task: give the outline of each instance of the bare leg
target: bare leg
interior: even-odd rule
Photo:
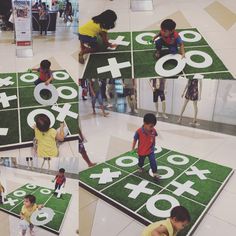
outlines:
[[[41,166],[41,170],[42,170],[45,163],[45,159],[43,159],[43,162]]]
[[[100,105],[100,109],[101,109],[104,117],[106,117],[108,115],[110,114],[107,112],[105,112],[105,110],[104,105]]]
[[[129,109],[128,113],[129,112],[133,111],[132,110],[131,105],[132,107],[131,103],[131,99],[130,96],[126,96],[126,101],[128,105]]]
[[[181,123],[182,121],[182,116],[184,112],[189,101],[188,99],[185,99],[184,104],[182,108],[182,109],[179,120],[176,122]]]
[[[91,167],[96,165],[98,163],[95,163],[91,162],[88,156],[86,151],[84,150],[81,154],[86,163],[87,163],[88,167]]]
[[[162,101],[162,114],[163,118],[167,119],[168,118],[166,114],[166,101]]]
[[[159,107],[158,100],[155,104],[156,112],[156,117],[157,117],[161,116],[159,114]]]
[[[50,158],[48,161],[48,170],[50,170]]]

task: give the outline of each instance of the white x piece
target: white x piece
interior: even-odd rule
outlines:
[[[7,201],[4,202],[4,206],[5,205],[9,204],[11,206],[15,206],[16,204],[14,203],[20,201],[17,199],[8,198]]]
[[[199,192],[194,189],[190,188],[194,185],[194,182],[190,181],[188,181],[183,184],[178,182],[174,180],[174,181],[171,182],[171,185],[175,186],[177,188],[173,193],[178,196],[180,196],[184,193],[186,192],[194,196],[196,196]]]
[[[113,182],[113,178],[117,178],[121,175],[121,171],[111,172],[110,168],[103,168],[102,173],[98,174],[91,174],[90,177],[92,179],[97,179],[97,178],[99,179],[98,183],[100,184],[104,184],[108,183]]]
[[[72,118],[77,119],[78,115],[77,113],[70,111],[71,106],[72,105],[67,103],[62,106],[64,107],[59,107],[58,105],[54,105],[50,108],[53,110],[59,112],[59,113],[56,119],[61,122],[63,122],[67,116],[71,117]]]
[[[191,175],[197,175],[201,180],[205,180],[208,178],[204,175],[206,174],[210,174],[211,172],[208,170],[199,170],[197,167],[193,166],[189,168],[192,169],[188,171],[187,170],[186,175],[190,176]]]
[[[128,61],[120,63],[119,64],[114,56],[113,58],[109,58],[108,61],[109,65],[97,68],[97,73],[99,74],[107,72],[111,72],[112,78],[116,78],[121,77],[121,74],[120,69],[131,67],[131,63]]]
[[[9,101],[17,99],[17,96],[16,95],[8,96],[7,96],[5,92],[1,93],[0,94],[0,103],[2,103],[3,108],[9,107],[10,105]]]
[[[126,37],[122,36],[118,36],[115,40],[110,39],[109,42],[113,44],[125,46],[128,46],[130,43],[131,42],[125,41],[122,40]]]
[[[14,83],[15,82],[11,81],[12,77],[9,76],[3,79],[0,78],[0,87],[5,86],[13,85]]]
[[[7,128],[0,128],[0,136],[6,136],[7,134],[9,129]]]
[[[147,186],[149,182],[145,180],[142,180],[138,185],[132,184],[129,183],[124,186],[126,188],[132,190],[132,192],[127,196],[130,198],[135,199],[142,193],[149,194],[147,195],[152,195],[154,192],[154,190],[146,187]]]

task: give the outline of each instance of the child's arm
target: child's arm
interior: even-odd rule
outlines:
[[[107,32],[103,31],[100,33],[100,37],[101,36],[103,42],[106,47],[116,48],[117,46],[117,45],[110,43],[109,44],[109,40]]]
[[[63,189],[65,187],[66,181],[66,177],[63,184]]]
[[[169,236],[169,234],[166,227],[162,225],[152,231],[151,234],[151,236],[162,236],[163,234],[167,236]]]
[[[53,79],[52,72],[50,77],[46,82],[45,80],[45,85],[49,85],[54,78]]]
[[[132,151],[134,151],[137,141],[139,138],[139,136],[137,132],[136,132],[134,136],[132,147]]]
[[[93,96],[95,96],[95,94],[92,84],[92,82],[89,83],[90,89],[90,90]]]
[[[56,139],[59,141],[64,141],[64,128],[65,124],[63,123],[60,124],[60,129],[58,133],[57,131]]]
[[[37,206],[38,210],[41,210],[44,206],[45,205],[41,204]]]
[[[21,211],[20,213],[20,219],[23,220],[24,219],[24,215]]]
[[[159,36],[160,38],[160,33],[156,34],[153,38],[153,43]]]

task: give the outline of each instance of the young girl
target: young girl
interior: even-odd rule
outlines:
[[[85,24],[80,27],[79,28],[79,38],[81,45],[81,50],[79,54],[79,62],[84,65],[84,54],[90,53],[98,51],[98,49],[97,36],[100,35],[104,44],[106,47],[115,48],[117,47],[117,45],[109,43],[109,39],[107,33],[107,31],[115,27],[115,21],[117,20],[117,16],[115,12],[111,10],[107,10],[101,13],[101,14],[94,17],[89,21]]]
[[[24,200],[22,208],[20,214],[21,221],[20,224],[22,230],[22,234],[20,235],[24,236],[26,235],[27,229],[29,226],[31,236],[35,235],[34,231],[33,230],[34,226],[31,222],[30,220],[31,216],[37,209],[39,210],[43,208],[45,206],[41,205],[37,205],[36,203],[36,199],[34,195],[26,195],[24,198]],[[28,227],[24,227],[27,225],[28,225]]]
[[[3,197],[4,199],[3,193],[4,195],[5,190],[0,181],[0,204],[3,204],[3,199],[4,201]]]
[[[46,160],[48,161],[48,170],[50,167],[50,158],[58,156],[59,151],[58,150],[57,141],[64,141],[64,139],[68,132],[68,129],[63,122],[60,124],[60,128],[57,130],[53,129],[55,128],[50,128],[50,120],[48,116],[44,114],[41,114],[36,117],[36,125],[33,127],[35,132],[35,138],[36,142],[35,149],[36,152],[38,157],[44,158],[44,160],[41,168],[42,168]]]

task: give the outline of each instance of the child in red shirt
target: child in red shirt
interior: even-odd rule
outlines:
[[[56,176],[53,181],[54,183],[56,180],[55,187],[55,192],[58,188],[59,190],[63,184],[63,187],[65,187],[66,179],[65,174],[65,170],[64,168],[60,168],[59,171],[59,172]]]
[[[133,142],[132,150],[134,150],[137,142],[138,140],[138,148],[137,152],[139,157],[139,162],[138,164],[139,168],[139,172],[143,172],[144,171],[143,167],[146,156],[148,156],[151,168],[153,173],[154,179],[158,180],[160,178],[157,172],[157,165],[154,152],[155,148],[155,139],[157,135],[157,133],[154,127],[155,126],[157,121],[155,115],[151,114],[152,113],[147,113],[144,117],[143,122],[144,120],[144,122],[143,126],[136,131]]]
[[[47,60],[42,60],[40,63],[40,68],[32,69],[32,71],[35,71],[40,73],[39,77],[34,83],[36,86],[41,83],[45,83],[45,85],[49,85],[52,81],[53,80],[52,73],[51,68],[50,70],[51,64],[51,62]]]
[[[153,42],[155,42],[156,47],[156,51],[155,55],[157,59],[159,59],[161,55],[161,51],[163,46],[165,46],[169,49],[169,53],[173,54],[177,54],[178,52],[178,46],[180,46],[180,53],[182,56],[183,59],[185,57],[185,53],[183,41],[182,40],[178,33],[178,32],[175,31],[176,25],[176,23],[171,19],[165,19],[161,24],[161,31],[153,38]],[[156,38],[160,37],[159,38],[159,39]]]

